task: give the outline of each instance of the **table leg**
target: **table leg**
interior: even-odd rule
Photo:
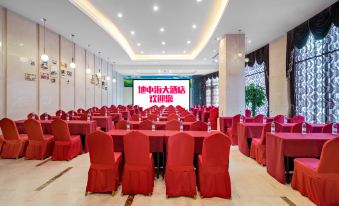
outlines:
[[[289,173],[290,169],[290,160],[289,162],[290,158],[286,156],[284,157],[285,161],[285,175],[286,183],[290,183],[290,177]]]
[[[161,153],[157,152],[157,180],[159,178],[160,168],[160,154]]]

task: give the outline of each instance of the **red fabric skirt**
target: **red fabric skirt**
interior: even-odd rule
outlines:
[[[166,195],[171,196],[190,196],[192,197],[196,195],[196,178],[193,166],[166,166],[165,180],[166,186]]]
[[[29,140],[25,155],[25,159],[35,159],[39,160],[44,159],[50,156],[51,156],[54,146],[53,136],[51,135],[47,136],[46,137],[43,141],[39,141]]]
[[[254,159],[256,159],[257,162],[262,165],[266,165],[266,145],[264,145],[260,144],[260,139],[254,138],[252,140],[250,151],[250,157]]]
[[[27,135],[20,135],[20,139],[18,140],[5,140],[5,141],[2,147],[1,156],[3,158],[18,158],[22,157],[25,153],[26,147],[27,147],[28,139]]]
[[[233,134],[232,133],[232,128],[228,128],[227,130],[227,134],[231,141],[232,145],[238,145],[238,136]]]
[[[52,160],[68,160],[72,159],[78,155],[82,153],[82,145],[81,141],[80,136],[71,136],[71,141],[67,142],[63,141],[55,141],[55,144],[52,157]]]

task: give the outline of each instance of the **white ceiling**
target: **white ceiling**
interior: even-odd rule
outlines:
[[[204,49],[194,60],[132,61],[127,54],[117,42],[100,27],[71,3],[67,0],[0,0],[1,5],[34,21],[40,23],[42,17],[47,19],[46,27],[70,39],[70,34],[75,33],[75,42],[85,48],[90,44],[92,52],[102,51],[102,56],[108,57],[113,61],[117,62],[117,70],[125,75],[158,74],[164,71],[168,74],[173,73],[185,75],[210,73],[216,71],[217,67],[212,58],[218,51],[218,43],[215,39],[223,34],[236,33],[240,29],[252,43],[247,44],[247,52],[251,52],[284,34],[289,30],[336,2],[336,0],[230,0],[216,30]],[[162,50],[169,54],[182,54],[185,49],[188,53],[198,41],[211,10],[212,5],[215,0],[203,0],[199,3],[195,0],[90,0],[93,5],[110,19],[118,28],[125,37],[135,52],[141,51],[151,54],[162,54]],[[153,5],[157,5],[160,9],[156,12],[153,11]],[[160,27],[165,27],[165,32],[159,32]],[[122,18],[116,17],[119,12],[123,14]],[[130,33],[131,29],[136,32],[133,37]],[[197,28],[192,30],[192,24],[196,24]],[[186,40],[191,40],[191,44],[187,45]],[[162,40],[166,42],[165,46],[161,45]],[[139,41],[141,46],[136,46]]]

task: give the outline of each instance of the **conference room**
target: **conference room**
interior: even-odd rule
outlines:
[[[140,0],[0,0],[0,206],[78,205],[157,206],[219,205],[246,206],[339,206],[339,1],[332,0]]]

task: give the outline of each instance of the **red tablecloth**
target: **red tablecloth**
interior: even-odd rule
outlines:
[[[227,128],[231,128],[232,126],[232,121],[233,117],[221,117],[219,118],[220,126],[220,130],[225,133],[227,133]],[[255,118],[251,117],[245,117],[245,122],[253,122],[253,119]]]
[[[105,130],[106,131],[108,131],[112,129],[113,128],[112,125],[113,125],[112,122],[112,116],[95,116],[91,117],[97,122],[97,126]]]
[[[247,156],[249,156],[249,149],[250,145],[248,143],[248,138],[260,138],[261,133],[264,125],[263,123],[239,123],[237,129],[238,127],[238,133],[237,131],[238,137],[238,144],[240,152]]]
[[[130,112],[128,111],[120,111],[121,115],[122,113],[122,118],[126,119],[124,120],[130,119]]]
[[[277,133],[273,134],[271,133],[267,133],[266,142],[266,149],[267,169],[268,173],[277,180],[282,183],[286,183],[285,174],[285,168],[284,157],[320,157],[321,152],[323,144],[328,140],[337,137],[331,134],[325,133],[310,133],[306,134],[296,133]]]
[[[112,119],[113,122],[117,122],[123,119],[122,114],[120,113],[111,113]]]
[[[154,122],[155,124],[156,130],[165,130],[165,127],[167,123],[167,121],[156,121]],[[130,121],[131,126],[131,130],[132,129],[138,130],[139,128],[139,126],[141,122],[137,121]],[[186,132],[186,130],[190,130],[190,126],[195,122],[183,122],[183,128]]]
[[[180,131],[160,130],[153,131],[149,130],[137,130],[139,131],[150,137],[150,148],[151,152],[162,152],[164,151],[165,141],[168,137],[176,134]],[[196,131],[185,131],[185,133],[187,133],[191,135],[195,138],[195,153],[197,154],[201,154],[202,150],[203,139],[211,135],[219,132]],[[124,130],[114,129],[116,130],[111,130],[108,132],[113,138],[114,145],[115,149],[115,151],[123,151],[123,136],[129,132],[131,131]]]
[[[86,135],[95,131],[96,131],[97,124],[96,121],[92,120],[93,121],[79,120],[69,120],[71,121],[66,121],[68,125],[69,129],[71,135]],[[41,124],[44,134],[52,134],[51,123],[53,121],[49,120],[39,120]],[[24,121],[26,120],[17,120],[19,121],[15,121],[18,131],[21,134],[25,134],[26,132],[24,125]]]

